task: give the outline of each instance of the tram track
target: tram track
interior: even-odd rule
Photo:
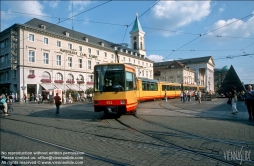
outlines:
[[[240,164],[235,161],[231,162],[223,159],[224,157],[223,155],[210,153],[204,152],[198,150],[194,150],[177,145],[177,144],[166,141],[164,139],[156,137],[152,135],[147,132],[140,130],[136,128],[132,127],[129,125],[125,123],[118,119],[115,119],[116,121],[124,126],[144,135],[169,145],[177,150],[178,150],[189,153],[196,155],[200,155],[206,158],[217,161],[224,164],[229,165],[238,165]],[[253,161],[246,161],[249,162],[254,163]]]
[[[92,154],[92,153],[81,152],[77,150],[60,145],[53,143],[40,139],[23,134],[15,132],[15,131],[3,129],[0,129],[0,131],[6,133],[14,135],[25,138],[38,143],[43,144],[50,146],[56,147],[56,148],[60,150],[64,150],[68,152],[74,152],[80,155],[84,156],[101,161],[115,165],[121,166],[125,166],[129,164],[123,163],[121,163],[107,158]],[[13,161],[7,160],[1,157],[1,160],[10,162],[11,163]]]
[[[236,146],[241,147],[244,145],[246,145],[253,146],[253,148],[247,147],[243,147],[250,150],[254,150],[254,144],[253,142],[242,142],[234,140],[230,140],[224,139],[223,140],[216,138],[212,138],[203,136],[196,134],[195,134],[188,132],[176,129],[154,122],[147,120],[144,119],[135,115],[134,116],[134,117],[140,120],[157,126],[162,127],[168,130],[172,130],[170,131],[181,133],[179,134],[175,133],[171,133],[165,132],[164,133],[160,132],[146,132],[152,135],[173,136],[172,137],[184,138],[199,139],[206,140],[210,141],[223,143]]]

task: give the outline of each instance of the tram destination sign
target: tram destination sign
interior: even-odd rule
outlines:
[[[95,71],[105,71],[108,70],[106,71],[111,70],[123,70],[124,68],[124,66],[122,65],[108,65],[106,66],[96,66]]]

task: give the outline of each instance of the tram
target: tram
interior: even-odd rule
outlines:
[[[137,83],[136,74],[135,68],[130,65],[126,64],[114,63],[108,64],[99,64],[94,66],[94,111],[97,112],[103,111],[106,113],[110,112],[112,113],[119,114],[128,113],[136,110],[138,102],[137,95]]]
[[[160,99],[164,99],[166,94],[167,98],[179,98],[182,90],[191,91],[204,90],[202,89],[206,87],[200,87],[196,85],[192,84],[183,84],[167,82],[161,82],[157,80],[148,79],[142,78],[137,78],[135,69],[132,65],[117,63],[111,63],[107,64],[99,64],[94,66],[94,111],[99,112],[103,111],[106,113],[110,112],[116,114],[135,113],[137,108],[138,102],[145,101]]]

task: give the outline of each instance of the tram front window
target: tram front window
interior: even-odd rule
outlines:
[[[97,66],[96,65],[94,74],[95,76],[95,86],[94,88],[95,92],[113,92],[124,91],[125,84],[125,80],[124,67],[121,65],[112,65],[108,66]]]

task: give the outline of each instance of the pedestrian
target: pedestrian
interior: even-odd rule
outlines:
[[[47,99],[48,103],[50,103],[49,94],[47,94]]]
[[[89,95],[89,98],[91,104],[92,102],[92,98],[93,96],[91,92]]]
[[[7,116],[8,116],[7,107],[7,99],[4,94],[2,94],[0,99],[0,103],[4,105],[4,115]]]
[[[37,95],[38,99],[38,104],[42,103],[41,102],[41,94],[40,93]]]
[[[15,102],[15,97],[14,93],[12,93],[13,103]]]
[[[72,97],[70,92],[69,95],[68,101],[69,99],[69,101],[67,102],[72,103]]]
[[[201,99],[202,95],[201,91],[199,90],[197,94],[198,99],[199,103],[201,103]]]
[[[194,93],[195,101],[199,100],[198,99],[197,97],[198,93],[196,90]]]
[[[187,92],[188,100],[189,101],[191,101],[191,92],[189,91]]]
[[[232,87],[231,96],[231,102],[232,110],[232,114],[238,113],[237,106],[236,107],[237,99],[236,87]]]
[[[181,91],[180,96],[182,102],[183,99],[183,91]]]
[[[13,97],[11,93],[10,92],[9,99],[9,104],[12,105],[13,101]]]
[[[64,92],[63,95],[63,104],[66,104],[66,96]]]
[[[187,92],[183,91],[183,102],[187,101],[186,100],[186,93]]]
[[[54,98],[55,103],[56,107],[56,115],[58,116],[59,115],[59,111],[61,103],[61,100],[60,95],[59,97],[57,92],[56,95]]]
[[[26,104],[26,99],[27,97],[25,93],[24,92],[23,98]]]
[[[80,101],[80,94],[78,92],[77,97],[77,101]]]
[[[250,84],[248,87],[248,91],[247,89],[244,96],[244,101],[246,106],[247,106],[249,116],[249,120],[254,120],[254,90],[252,90],[252,86]]]
[[[167,93],[165,88],[165,92],[164,97],[166,103],[167,101]]]
[[[87,99],[87,95],[88,94],[84,93],[84,97],[83,98],[85,102]]]

